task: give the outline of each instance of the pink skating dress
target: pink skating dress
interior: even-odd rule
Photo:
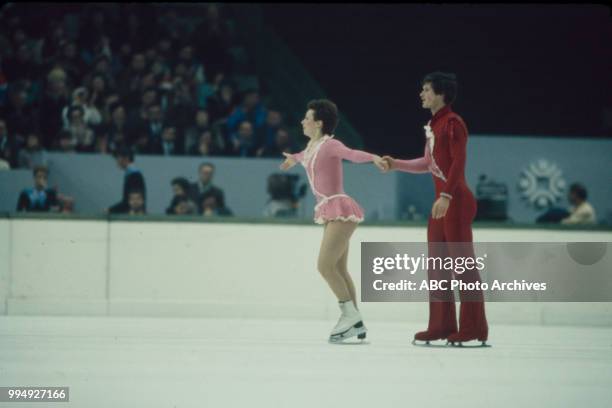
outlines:
[[[342,159],[357,163],[372,162],[375,156],[363,151],[350,149],[332,136],[324,135],[309,152],[305,150],[290,156],[295,160],[301,163],[305,168],[311,188],[317,202],[315,208],[314,221],[318,224],[324,224],[330,221],[347,221],[359,223],[364,220],[364,212],[361,206],[344,192],[343,182]]]

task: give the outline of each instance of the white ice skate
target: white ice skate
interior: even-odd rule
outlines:
[[[356,336],[361,340],[365,340],[367,329],[363,323],[361,314],[355,307],[352,301],[351,300],[343,302],[338,302],[342,313],[338,322],[332,331],[329,338],[329,343],[337,343]]]

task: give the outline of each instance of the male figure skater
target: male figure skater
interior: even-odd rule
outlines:
[[[422,82],[422,90],[420,94],[422,107],[431,111],[433,117],[425,127],[426,135],[425,157],[412,160],[397,160],[388,156],[384,156],[389,168],[406,172],[419,173],[431,172],[435,186],[435,200],[428,222],[428,248],[430,257],[474,257],[471,224],[476,214],[476,201],[465,180],[464,171],[466,162],[467,128],[461,117],[452,111],[451,106],[457,96],[457,85],[456,76],[451,73],[436,72],[426,75]],[[480,340],[484,346],[488,336],[488,327],[486,319],[482,291],[460,291],[461,304],[458,331],[455,313],[455,303],[453,291],[449,289],[430,291],[429,318],[428,330],[415,333],[413,344],[419,341],[429,342],[435,340],[446,339],[449,344],[453,345],[472,340]],[[453,273],[455,278],[467,283],[480,281],[478,270],[473,267],[461,274]],[[450,273],[432,268],[428,270],[428,280],[451,279]]]

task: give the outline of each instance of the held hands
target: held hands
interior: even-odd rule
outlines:
[[[386,170],[383,172],[385,173],[391,170],[395,170],[396,168],[395,163],[395,159],[390,156],[386,155],[382,157],[382,159],[386,164]]]
[[[447,197],[441,196],[434,202],[432,209],[432,218],[435,219],[439,219],[445,216],[446,213],[448,209],[450,202],[450,201]]]
[[[389,169],[388,164],[384,159],[379,156],[375,155],[373,161],[374,165],[377,167],[382,171],[380,172],[386,173]]]
[[[280,165],[280,169],[283,170],[287,170],[294,166],[297,162],[292,158],[290,154],[283,152],[282,154],[286,157],[285,161]]]

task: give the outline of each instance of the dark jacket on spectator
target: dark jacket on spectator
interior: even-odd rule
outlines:
[[[135,190],[139,190],[143,191],[143,195],[145,199],[145,208],[146,206],[146,190],[145,181],[143,176],[141,172],[133,167],[127,167],[124,179],[123,197],[121,201],[110,208],[109,211],[111,214],[126,213],[129,211],[128,198],[130,191]]]
[[[55,190],[49,188],[44,190],[37,190],[34,188],[23,189],[18,199],[17,211],[36,212],[46,212],[50,211],[51,207],[58,206],[57,194]]]

